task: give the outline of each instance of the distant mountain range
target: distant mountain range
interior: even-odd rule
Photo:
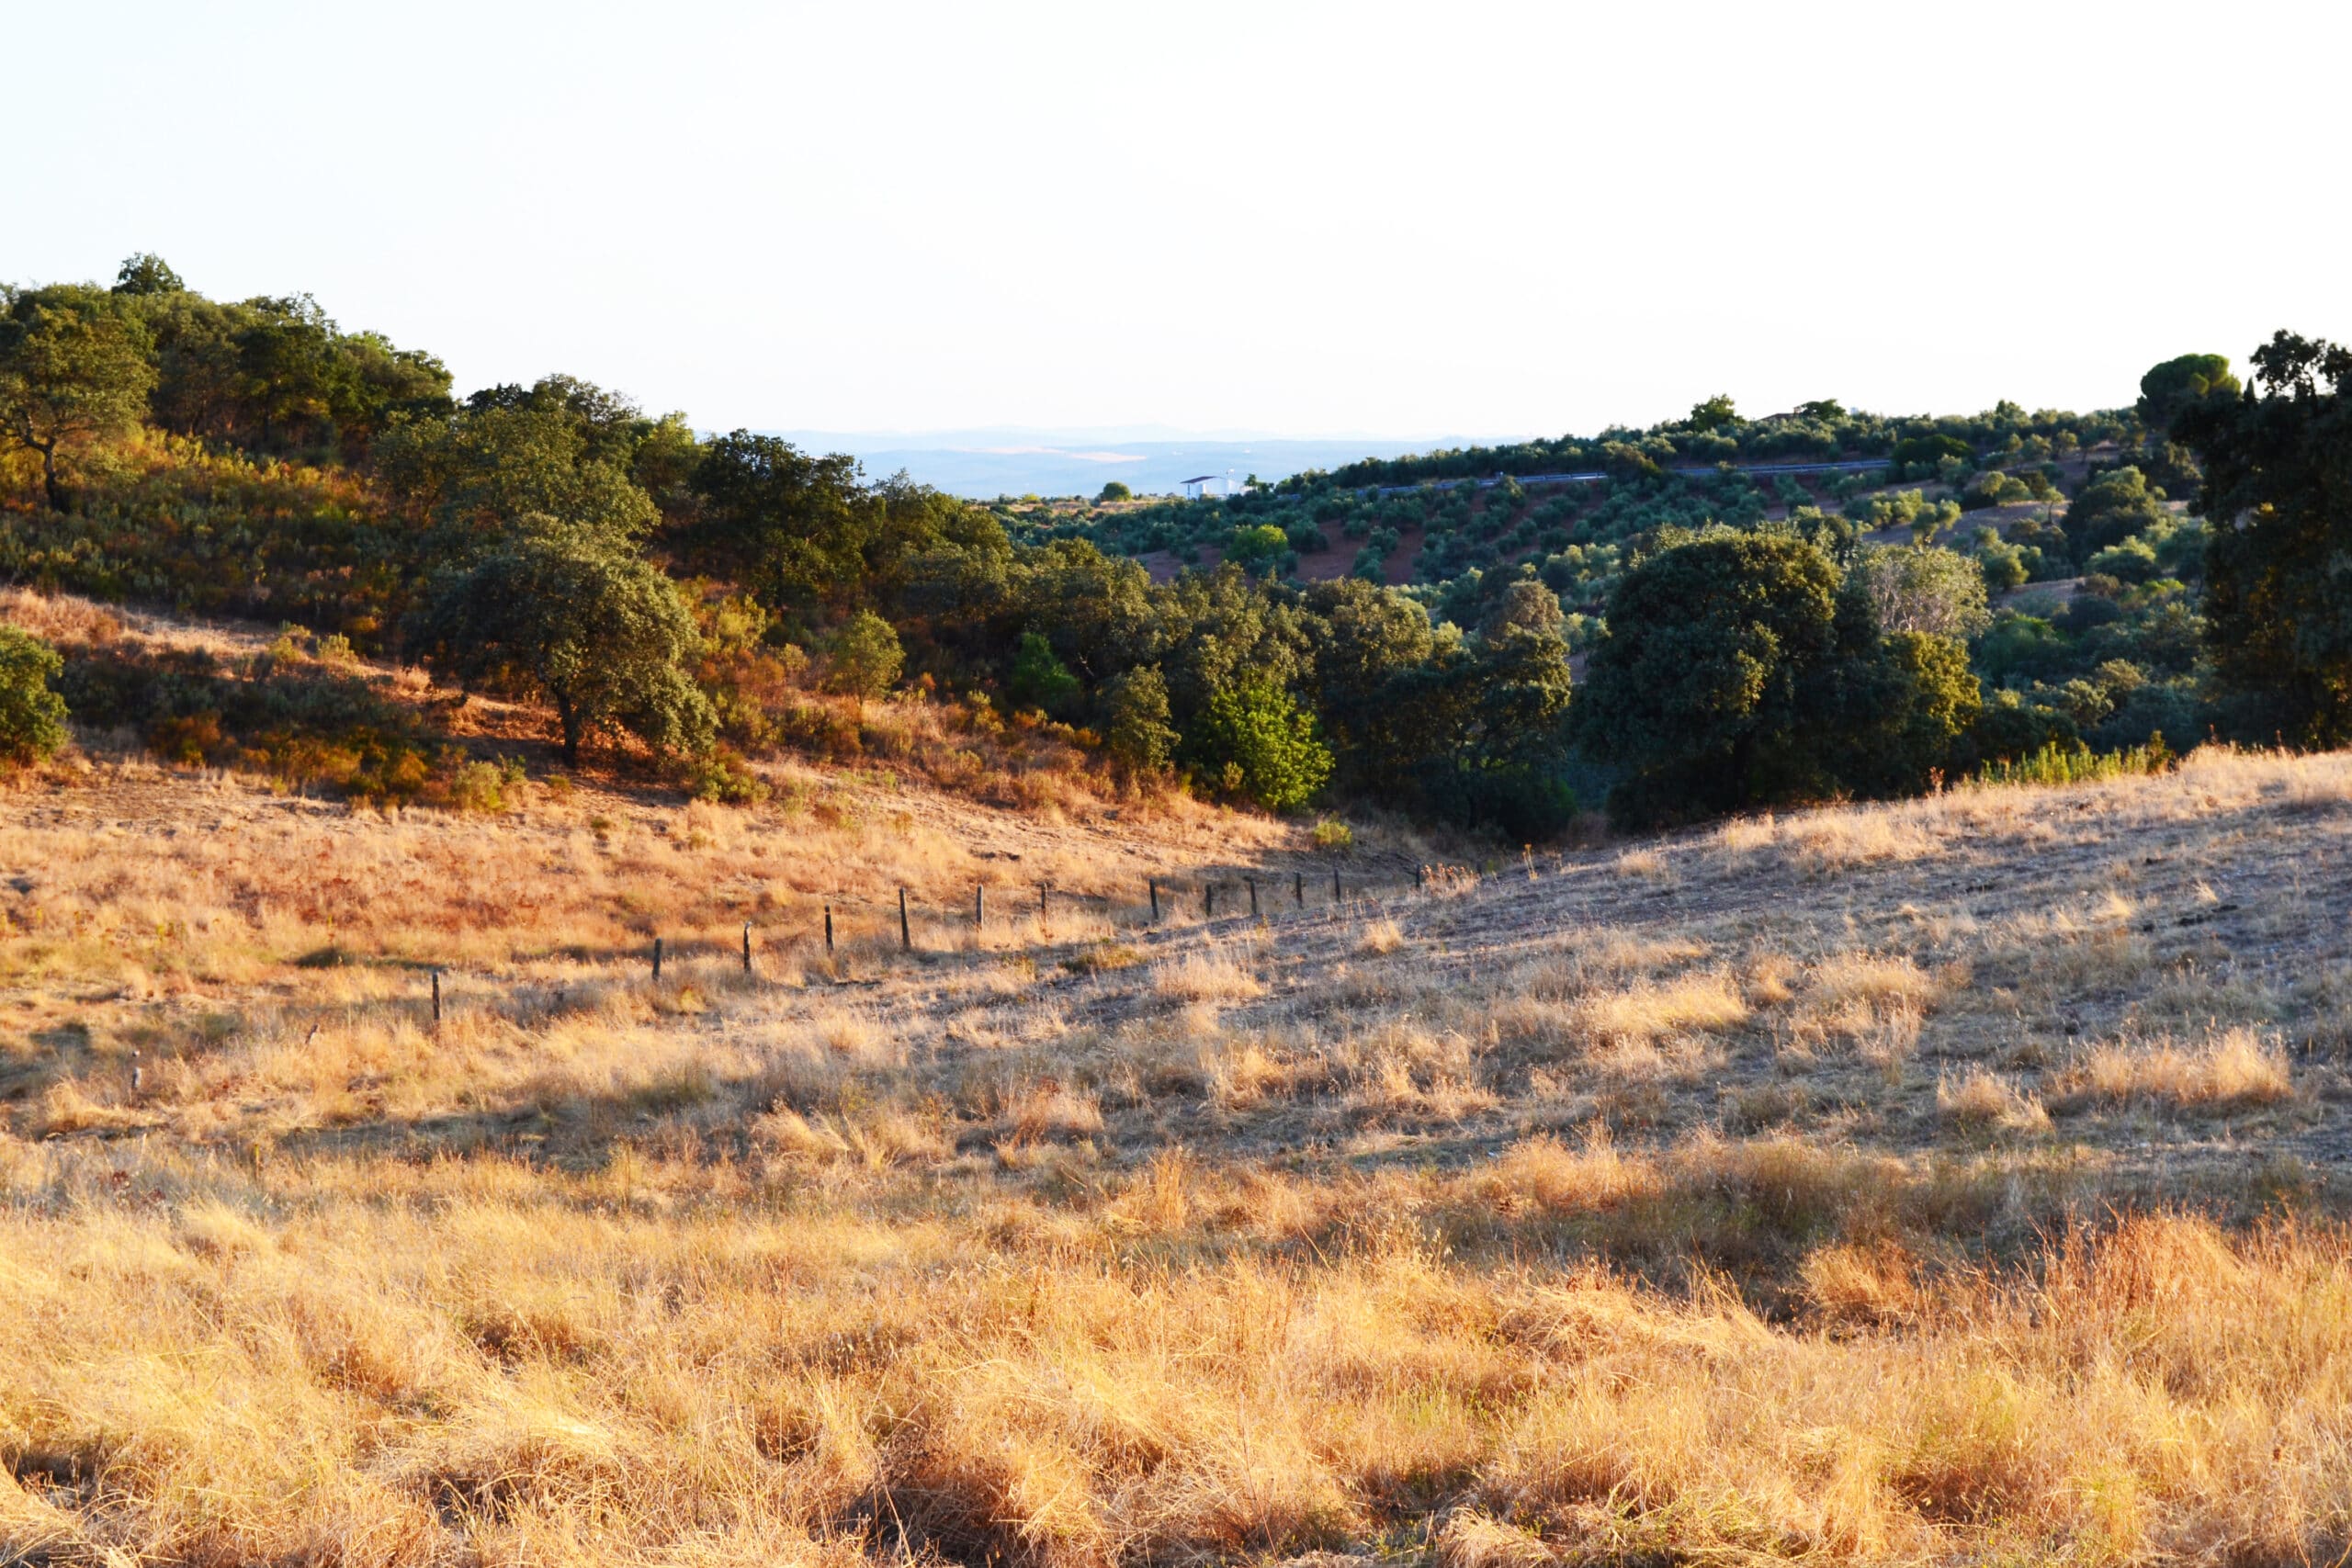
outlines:
[[[1240,432],[1190,433],[1147,425],[1079,430],[997,427],[954,431],[857,433],[772,430],[807,451],[854,455],[872,479],[905,470],[914,480],[976,500],[1029,494],[1092,496],[1110,479],[1124,482],[1139,494],[1176,493],[1184,481],[1209,475],[1208,493],[1219,493],[1227,483],[1237,486],[1251,474],[1270,482],[1304,470],[1330,468],[1368,457],[1389,457],[1495,441],[1493,436],[1274,438]]]

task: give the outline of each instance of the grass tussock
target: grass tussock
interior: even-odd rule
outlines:
[[[1732,977],[1720,972],[1709,972],[1592,996],[1581,1007],[1579,1021],[1593,1042],[1601,1048],[1649,1045],[1665,1037],[1689,1032],[1718,1031],[1739,1025],[1748,1017],[1748,1004]]]
[[[2055,1094],[2067,1110],[2141,1102],[2181,1111],[2245,1110],[2278,1104],[2293,1099],[2294,1086],[2285,1053],[2275,1041],[2266,1041],[2248,1027],[2226,1029],[2195,1043],[2102,1042],[2086,1050],[2058,1077]]]
[[[1979,1130],[2036,1133],[2049,1130],[2049,1114],[2039,1099],[1999,1076],[1980,1067],[1972,1067],[1961,1076],[1939,1081],[1935,1103],[1940,1115],[1960,1125]]]
[[[1193,953],[1156,968],[1152,980],[1159,996],[1182,1002],[1242,1002],[1264,995],[1265,987],[1250,966],[1235,954],[1220,952]]]

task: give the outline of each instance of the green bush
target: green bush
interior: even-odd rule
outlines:
[[[688,782],[695,797],[719,805],[754,806],[769,798],[771,791],[767,784],[750,769],[744,759],[731,748],[722,744],[695,759]]]
[[[1146,667],[1125,672],[1106,684],[1103,696],[1105,744],[1115,758],[1137,773],[1163,773],[1170,763],[1179,736],[1170,724],[1170,705],[1165,679],[1158,667]]]
[[[2167,772],[2177,759],[2159,735],[2147,745],[2103,753],[2096,752],[2077,740],[2070,744],[2052,742],[2018,760],[1989,762],[1977,774],[1977,783],[1991,785],[2024,784],[2052,785]]]
[[[1234,528],[1226,546],[1225,558],[1246,568],[1260,568],[1277,562],[1289,553],[1291,546],[1283,530],[1268,524]]]
[[[1340,854],[1351,851],[1355,843],[1351,826],[1339,819],[1327,818],[1317,822],[1312,829],[1311,839],[1316,847],[1331,854]]]
[[[2160,570],[2156,549],[2143,537],[2135,536],[2096,552],[2086,564],[2090,571],[2107,575],[2127,583],[2146,582],[2156,577]]]
[[[0,624],[0,761],[19,767],[51,758],[65,744],[67,706],[49,683],[62,672],[62,660],[50,645],[14,626]]]
[[[509,792],[525,781],[526,772],[519,760],[508,759],[496,761],[478,761],[466,762],[456,769],[447,787],[447,804],[455,810],[492,814],[505,810],[509,803]]]
[[[1214,786],[1276,812],[1302,807],[1322,788],[1332,772],[1333,755],[1320,739],[1315,717],[1286,692],[1268,682],[1253,681],[1216,692],[1209,701],[1193,737],[1194,753]]]
[[[904,665],[904,651],[895,628],[870,610],[860,610],[834,635],[830,650],[829,685],[832,690],[865,700],[881,697],[897,682]]]
[[[2026,563],[2024,551],[2015,546],[1997,541],[1981,547],[1977,558],[1989,593],[2000,593],[2021,586],[2030,580],[2030,570]]]
[[[1016,705],[1041,709],[1052,714],[1060,711],[1083,690],[1080,682],[1054,653],[1048,639],[1035,632],[1025,632],[1021,636],[1008,683],[1009,694]]]

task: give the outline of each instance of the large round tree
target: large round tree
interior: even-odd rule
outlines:
[[[1654,554],[1625,576],[1609,604],[1605,628],[1575,705],[1575,732],[1590,749],[1631,770],[1611,804],[1620,816],[1653,820],[1693,809],[1720,810],[1804,790],[1820,780],[1821,761],[1806,734],[1823,709],[1827,675],[1849,644],[1867,637],[1867,624],[1840,637],[1838,569],[1818,547],[1790,534],[1713,531]]]
[[[424,626],[441,666],[469,683],[487,682],[539,695],[555,707],[566,763],[577,765],[582,742],[600,732],[627,731],[660,752],[692,751],[708,745],[715,726],[711,705],[683,667],[696,643],[696,629],[673,584],[614,531],[537,514],[526,518],[469,566],[444,580],[428,608]]]

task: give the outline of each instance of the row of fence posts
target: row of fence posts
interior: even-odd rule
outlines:
[[[899,888],[898,909],[901,951],[912,952],[910,919],[907,888]],[[442,1021],[442,971],[436,967],[431,971],[431,1020],[436,1032]],[[833,905],[828,902],[823,905],[823,948],[829,959],[834,955],[836,943]],[[743,973],[752,974],[753,966],[752,922],[742,923],[741,959]],[[664,957],[664,940],[658,935],[651,940],[650,959],[651,978],[657,985],[661,980]],[[1147,886],[1152,924],[1158,925],[1163,917],[1160,892],[1156,877],[1148,879]],[[973,908],[975,928],[986,927],[986,885],[976,885]],[[1244,874],[1251,918],[1261,916],[1259,878]],[[1203,917],[1215,919],[1216,883],[1211,880],[1203,886]],[[1294,872],[1294,904],[1302,910],[1306,908],[1303,872]],[[1042,922],[1049,918],[1048,886],[1038,884],[1038,916]],[[1343,900],[1343,885],[1340,871],[1335,866],[1332,872],[1332,899],[1335,907]],[[1413,874],[1416,892],[1425,890],[1425,869],[1417,865]]]

